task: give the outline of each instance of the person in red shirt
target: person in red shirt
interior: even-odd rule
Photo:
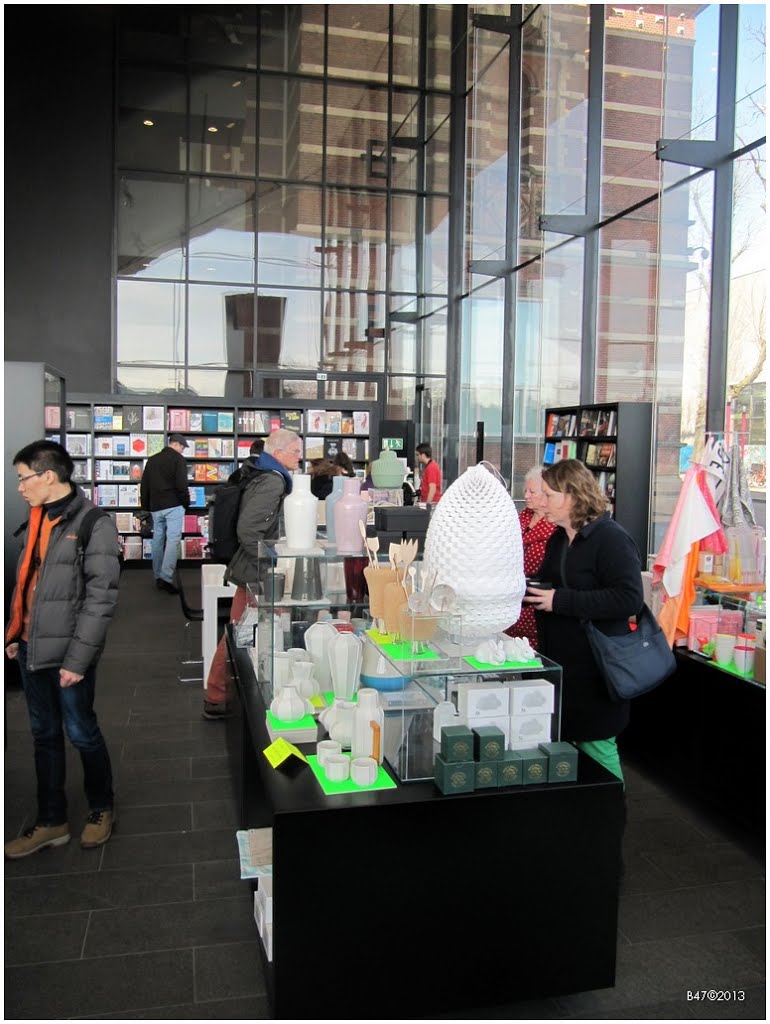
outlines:
[[[417,445],[416,452],[417,460],[421,468],[421,482],[419,500],[423,503],[437,503],[441,496],[441,471],[437,463],[433,460],[431,446],[425,443]]]
[[[536,577],[544,557],[547,541],[557,528],[545,516],[545,508],[542,490],[542,468],[537,464],[525,474],[524,488],[525,508],[518,514],[522,534],[524,575],[529,578]],[[520,618],[504,631],[510,636],[527,638],[534,649],[537,649],[538,639],[534,610],[528,605],[522,604]]]

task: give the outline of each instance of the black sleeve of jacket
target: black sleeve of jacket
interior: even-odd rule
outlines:
[[[83,557],[83,575],[84,591],[82,603],[78,612],[75,630],[61,666],[69,671],[83,674],[99,655],[106,641],[106,634],[117,603],[120,572],[119,551],[119,540],[115,523],[110,516],[104,515],[96,521],[86,550]]]
[[[147,464],[145,464],[145,468],[140,481],[140,509],[144,511],[150,511],[149,504],[149,483],[147,477]]]
[[[187,478],[187,467],[185,458],[180,454],[177,466],[175,481],[175,485],[179,495],[180,503],[185,509],[189,508],[190,503],[189,486]]]
[[[596,571],[600,584],[596,589],[584,590],[573,589],[568,586],[556,588],[553,600],[553,613],[592,620],[615,620],[624,619],[637,613],[641,608],[644,598],[640,556],[634,540],[623,529],[608,529],[601,532],[601,539],[597,546]]]

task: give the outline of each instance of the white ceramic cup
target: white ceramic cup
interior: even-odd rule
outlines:
[[[350,763],[350,775],[353,782],[359,786],[371,786],[375,782],[378,772],[378,763],[374,758],[366,757],[358,757],[352,759]]]
[[[736,646],[745,646],[753,648],[756,648],[756,644],[757,638],[755,634],[749,633],[738,633],[736,640]]]
[[[317,744],[317,757],[319,765],[325,769],[325,765],[328,757],[341,754],[341,744],[333,740],[323,740]]]
[[[713,637],[714,647],[713,659],[720,664],[729,664],[733,658],[733,652],[736,642],[736,638],[733,634],[717,633]]]
[[[342,782],[349,778],[350,772],[350,758],[342,754],[332,754],[326,757],[324,768],[325,773],[330,782]]]
[[[747,674],[753,671],[755,655],[755,649],[747,645],[739,645],[734,648],[733,655],[734,664],[737,671],[743,674]]]

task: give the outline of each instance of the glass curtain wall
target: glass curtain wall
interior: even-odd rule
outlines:
[[[466,313],[463,319],[463,406],[468,422],[481,417],[483,380],[476,351],[483,333],[487,365],[512,376],[512,409],[501,411],[514,425],[513,453],[499,452],[500,465],[511,459],[514,497],[519,495],[525,471],[543,455],[544,408],[580,402],[645,401],[653,402],[656,443],[651,457],[652,489],[649,552],[657,550],[670,518],[689,458],[710,430],[739,443],[753,489],[765,487],[765,320],[767,252],[765,191],[765,7],[741,4],[726,16],[720,5],[556,5],[469,7],[469,47],[466,220]],[[490,154],[494,115],[483,103],[492,70],[507,49],[509,24],[488,38],[490,26],[477,13],[509,15],[520,45],[520,137],[508,140],[508,154]],[[485,183],[507,160],[517,160],[518,208],[512,210],[501,170],[493,191]],[[682,141],[718,146],[719,166],[711,168],[699,149],[676,150],[677,160],[665,158],[668,144]],[[513,322],[513,365],[500,366],[501,336]],[[718,98],[735,88],[734,112],[718,121]],[[733,179],[725,204],[716,198],[723,163]],[[719,329],[719,296],[730,296]],[[504,101],[504,75],[499,74],[497,102]],[[712,410],[721,402],[725,414],[716,421]],[[734,139],[724,140],[734,113]],[[513,284],[505,301],[503,283],[508,276]],[[487,455],[499,455],[488,442]]]
[[[386,403],[402,409],[404,392],[416,396],[428,377],[436,380],[435,396],[444,395],[446,332],[424,321],[447,303],[448,231],[450,5],[268,5],[174,8],[122,7],[119,12],[116,252],[116,389],[188,391],[210,396],[252,397],[257,371],[289,372],[298,379],[324,372],[344,375],[327,385],[327,397],[348,396],[346,375],[395,374]]]

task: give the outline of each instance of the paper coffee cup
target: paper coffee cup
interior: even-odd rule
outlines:
[[[734,647],[733,656],[734,664],[737,671],[743,674],[748,674],[753,671],[755,655],[755,649],[744,644]]]
[[[736,640],[735,636],[731,634],[718,633],[714,635],[714,649],[713,658],[719,664],[728,664],[732,661]]]

